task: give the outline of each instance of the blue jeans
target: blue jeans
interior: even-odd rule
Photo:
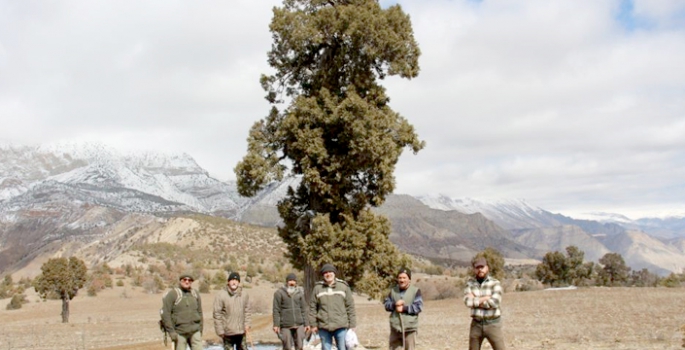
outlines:
[[[336,345],[339,350],[346,350],[345,343],[345,339],[347,331],[347,328],[339,328],[339,329],[332,331],[321,329],[317,330],[321,339],[322,346],[322,350],[331,350],[333,338],[335,338]]]

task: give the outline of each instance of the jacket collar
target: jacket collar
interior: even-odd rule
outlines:
[[[230,296],[241,296],[242,288],[242,286],[238,286],[234,293],[227,285],[225,288],[225,289],[229,295]]]

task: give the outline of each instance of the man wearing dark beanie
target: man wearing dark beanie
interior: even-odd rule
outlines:
[[[213,317],[216,334],[223,340],[224,349],[229,350],[247,350],[246,334],[250,331],[251,312],[249,300],[249,296],[245,293],[240,285],[240,274],[232,271],[229,275],[226,288],[218,292],[215,298],[213,308]]]
[[[385,299],[384,304],[386,311],[390,312],[390,327],[389,346],[390,350],[402,349],[405,350],[414,350],[416,334],[418,327],[418,316],[423,308],[423,301],[420,290],[411,284],[411,270],[407,268],[401,268],[397,274],[397,285],[393,287]]]
[[[290,350],[293,342],[296,350],[302,350],[305,332],[309,331],[309,325],[307,315],[307,308],[302,288],[297,286],[297,278],[294,273],[290,273],[286,278],[286,285],[275,292],[273,299],[273,329],[281,341],[284,350]]]

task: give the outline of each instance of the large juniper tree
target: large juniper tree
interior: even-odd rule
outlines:
[[[42,273],[35,279],[34,284],[35,290],[42,298],[46,298],[51,294],[58,296],[62,301],[62,323],[69,323],[69,302],[76,296],[79,289],[83,288],[87,278],[87,269],[83,260],[73,257],[68,258],[56,258],[50,259],[41,266]]]
[[[247,153],[235,168],[240,195],[253,196],[269,182],[282,179],[287,172],[301,177],[301,182],[277,206],[284,223],[278,232],[288,246],[288,256],[295,267],[305,271],[306,291],[310,290],[315,278],[315,268],[326,262],[333,262],[339,270],[339,275],[359,290],[375,296],[392,281],[394,270],[409,261],[389,242],[390,226],[388,220],[373,213],[369,207],[381,205],[394,188],[394,172],[396,163],[404,148],[417,152],[424,146],[408,121],[390,108],[389,99],[379,81],[390,75],[411,78],[418,76],[420,51],[414,37],[409,17],[398,4],[382,9],[377,0],[285,0],[282,7],[275,7],[270,29],[273,37],[272,49],[268,53],[268,62],[276,73],[260,78],[272,108],[267,117],[255,123],[249,132]]]

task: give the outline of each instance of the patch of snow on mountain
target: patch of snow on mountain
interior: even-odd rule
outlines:
[[[601,222],[606,223],[629,224],[635,223],[633,220],[624,215],[615,213],[599,212],[590,212],[588,213],[583,213],[575,215],[574,214],[574,218],[584,220],[589,220]]]

